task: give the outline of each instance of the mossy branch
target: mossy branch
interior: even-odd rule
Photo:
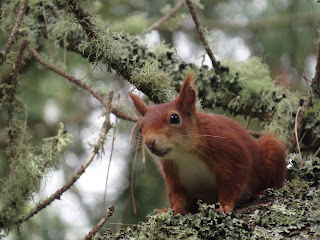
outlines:
[[[9,38],[8,39],[4,48],[0,53],[0,67],[6,59],[6,55],[7,55],[11,48],[11,47],[16,39],[19,29],[22,23],[22,21],[28,6],[28,0],[24,0],[21,8],[20,9],[18,16],[11,33]]]
[[[90,165],[94,158],[102,147],[104,143],[105,139],[105,135],[109,130],[111,127],[110,119],[109,114],[110,116],[111,105],[113,92],[110,92],[107,104],[105,120],[101,129],[99,137],[96,143],[92,152],[89,157],[86,161],[76,172],[68,182],[64,184],[62,188],[59,189],[54,193],[47,199],[43,201],[38,203],[35,208],[32,209],[27,215],[22,217],[16,221],[16,224],[20,224],[28,220],[43,209],[52,203],[55,199],[60,199],[61,195],[65,192],[78,180],[88,167]]]
[[[227,68],[220,68],[220,71],[213,71],[206,66],[197,67],[196,65],[184,62],[180,59],[175,50],[161,44],[153,49],[148,48],[136,38],[113,30],[112,26],[104,27],[93,22],[93,18],[87,14],[83,14],[80,4],[73,1],[71,6],[67,5],[70,12],[78,11],[82,14],[75,13],[78,24],[82,26],[87,35],[87,39],[80,33],[75,33],[68,37],[69,44],[68,49],[78,52],[95,64],[100,63],[106,64],[109,69],[115,70],[117,74],[127,80],[148,96],[150,100],[158,103],[170,100],[171,94],[163,96],[163,91],[173,85],[178,91],[186,74],[190,71],[194,71],[197,76],[197,84],[199,96],[202,100],[203,107],[210,108],[220,107],[233,113],[258,118],[265,122],[269,122],[268,129],[280,135],[284,141],[288,142],[294,130],[295,114],[299,106],[299,94],[293,94],[282,88],[277,86],[272,82],[268,68],[261,61],[254,58],[244,63],[234,62],[222,62]],[[143,75],[155,76],[163,71],[171,79],[169,85],[157,84],[160,78],[142,78]],[[150,65],[154,71],[150,71]],[[75,46],[80,46],[80,49]]]
[[[91,94],[94,97],[105,107],[109,107],[107,103],[103,97],[96,91],[92,88],[80,80],[69,74],[68,73],[61,70],[55,66],[51,64],[41,57],[41,56],[34,48],[29,45],[28,47],[33,56],[42,64],[48,69],[62,76],[67,79],[74,84],[80,87]],[[137,120],[135,116],[129,115],[121,111],[120,109],[116,108],[112,108],[112,113],[116,115],[118,117],[122,119],[131,121],[135,121]]]
[[[10,89],[8,92],[8,108],[7,113],[8,111],[8,120],[7,118],[8,126],[8,132],[9,146],[13,151],[14,147],[14,139],[12,126],[13,124],[14,102],[17,85],[18,77],[20,70],[23,58],[23,55],[27,45],[27,43],[26,39],[24,39],[21,45],[15,65],[14,71],[11,80]]]

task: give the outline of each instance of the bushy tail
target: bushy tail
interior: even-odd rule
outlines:
[[[259,167],[261,171],[260,172],[258,178],[259,178],[258,182],[261,184],[258,188],[262,190],[270,187],[276,189],[280,188],[284,185],[286,177],[286,167],[285,154],[285,150],[283,142],[276,137],[270,134],[265,134],[259,138],[258,142],[258,146],[260,151]]]

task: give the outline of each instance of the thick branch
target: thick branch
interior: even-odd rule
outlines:
[[[4,48],[0,53],[0,66],[2,65],[6,58],[6,56],[10,50],[11,47],[16,39],[18,32],[19,29],[22,23],[22,21],[28,5],[28,0],[24,0],[16,21],[13,28],[9,38]]]
[[[107,33],[89,21],[89,17],[86,14],[86,21],[90,24],[82,25],[82,19],[77,18],[78,24],[82,26],[85,32],[95,31],[97,39],[93,37],[84,38],[81,31],[68,35],[67,39],[68,43],[68,49],[79,53],[88,58],[92,62],[105,63],[109,69],[115,70],[117,74],[136,86],[139,90],[145,93],[150,99],[156,103],[162,102],[156,93],[163,93],[163,87],[159,86],[155,87],[147,78],[145,82],[135,82],[135,76],[144,66],[145,62],[155,62],[159,64],[159,68],[171,76],[175,84],[176,89],[179,90],[185,76],[190,71],[195,71],[197,77],[197,81],[199,97],[204,100],[202,103],[205,108],[222,107],[234,114],[239,114],[258,118],[264,121],[270,121],[272,118],[278,104],[283,98],[274,98],[273,95],[278,96],[283,96],[286,94],[280,90],[268,89],[263,93],[266,99],[274,99],[273,101],[257,104],[258,99],[233,107],[229,102],[237,102],[238,97],[242,95],[243,87],[238,78],[241,74],[234,76],[229,75],[229,69],[220,67],[220,71],[213,71],[206,66],[197,67],[195,64],[183,62],[174,49],[167,48],[165,54],[160,54],[155,50],[150,50],[135,37],[127,36],[123,36],[111,29]],[[80,9],[80,6],[67,6],[68,11]],[[113,46],[119,46],[126,51],[119,50],[114,51]],[[80,51],[77,47],[78,45],[87,46],[84,50]]]

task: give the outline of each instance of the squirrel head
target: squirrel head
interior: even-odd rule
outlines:
[[[171,158],[183,151],[191,151],[194,145],[194,141],[197,136],[196,117],[196,107],[197,93],[194,82],[193,73],[188,73],[184,81],[179,95],[175,100],[165,103],[152,106],[146,106],[142,99],[138,96],[130,92],[128,92],[138,112],[142,115],[139,120],[144,143],[145,143],[149,151],[156,155],[165,159],[167,158]]]

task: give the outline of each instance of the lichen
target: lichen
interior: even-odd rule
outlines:
[[[8,233],[21,215],[25,212],[27,204],[33,193],[39,190],[41,180],[49,170],[58,170],[62,161],[65,157],[66,149],[71,142],[71,135],[67,134],[63,128],[63,124],[59,124],[57,136],[44,139],[44,142],[41,148],[33,146],[24,140],[23,131],[20,124],[15,123],[14,128],[16,130],[15,141],[15,145],[12,147],[7,149],[7,153],[10,158],[10,176],[2,182],[0,194],[0,228],[3,232],[0,233]]]
[[[159,70],[159,64],[155,62],[146,62],[143,68],[135,70],[133,74],[134,78],[133,79],[133,83],[138,89],[142,85],[152,90],[151,94],[156,97],[162,102],[166,102],[174,99],[176,95],[176,91],[173,87],[173,82],[171,78],[163,71]]]
[[[281,239],[294,237],[298,239],[302,238],[311,239],[311,238],[318,239],[320,236],[320,191],[319,187],[320,179],[320,158],[308,158],[303,168],[298,168],[299,163],[298,158],[293,155],[291,165],[289,169],[288,175],[294,175],[287,183],[284,187],[278,190],[267,189],[265,194],[253,202],[237,206],[233,213],[229,214],[220,213],[217,209],[218,205],[207,205],[199,202],[199,213],[193,215],[189,214],[183,216],[179,214],[174,215],[171,209],[167,213],[148,215],[149,220],[121,230],[114,235],[109,229],[103,236],[96,236],[95,240],[116,239]]]
[[[283,93],[285,97],[281,99],[282,100],[278,102],[274,113],[273,112],[273,117],[271,121],[265,124],[265,129],[275,134],[281,138],[284,142],[288,142],[293,132],[295,121],[295,117],[297,112],[299,108],[299,103],[300,95],[297,93],[293,93],[289,91],[283,91]]]
[[[172,209],[165,213],[153,215],[149,215],[149,221],[145,223],[140,223],[137,225],[120,231],[114,235],[109,231],[104,234],[100,239],[164,239],[234,239],[241,235],[245,240],[250,236],[251,231],[243,221],[235,218],[230,214],[226,214],[218,212],[215,205],[207,205],[199,202],[199,213],[195,214],[188,214],[184,216],[180,215],[173,215]]]

